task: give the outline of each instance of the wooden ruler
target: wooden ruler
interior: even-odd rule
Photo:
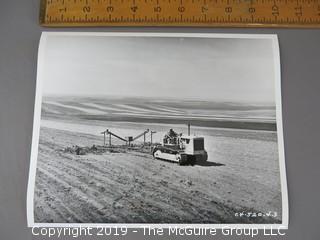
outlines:
[[[40,11],[40,22],[41,26],[56,27],[91,26],[212,26],[235,27],[320,27],[320,0],[42,0]]]

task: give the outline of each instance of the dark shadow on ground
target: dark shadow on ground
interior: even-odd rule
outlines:
[[[225,166],[225,164],[213,162],[204,161],[201,161],[197,162],[193,165],[203,166],[207,167],[214,166],[218,167],[221,166]]]

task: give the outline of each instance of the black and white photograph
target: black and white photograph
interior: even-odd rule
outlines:
[[[207,224],[218,226],[233,224],[244,226],[288,226],[288,204],[282,122],[280,63],[277,35],[150,33],[78,33],[48,32],[42,34],[39,46],[36,95],[27,202],[28,225],[57,226],[72,226],[76,224],[126,224],[134,226],[169,224]]]

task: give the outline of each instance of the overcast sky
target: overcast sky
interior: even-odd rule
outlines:
[[[127,37],[85,36],[55,36],[49,35],[47,39],[44,67],[44,95],[56,94],[69,95],[105,95],[157,97],[196,98],[220,101],[263,102],[274,103],[274,77],[272,41],[267,39],[227,39],[181,38]]]

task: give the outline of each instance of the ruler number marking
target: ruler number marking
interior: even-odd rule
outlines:
[[[156,6],[155,8],[154,6],[154,12],[159,13],[163,10],[162,9],[160,6]]]
[[[65,13],[67,10],[66,6],[65,8],[59,8],[59,12],[61,13]]]
[[[109,6],[108,5],[106,9],[108,13],[112,13],[114,11],[114,7],[110,5]]]
[[[302,6],[299,6],[295,7],[295,14],[298,18],[302,17],[303,13],[302,10]]]
[[[209,9],[207,5],[201,7],[201,12],[205,14]]]
[[[279,13],[279,8],[275,3],[272,7],[272,15],[276,17],[279,16],[280,12]]]
[[[227,14],[231,14],[233,10],[231,6],[227,6],[229,7],[225,7],[225,13]]]
[[[180,5],[178,8],[178,11],[181,13],[185,12],[186,8],[185,10],[185,7]]]
[[[136,13],[138,9],[138,6],[134,5],[135,6],[131,6],[131,8],[130,8],[133,13]]]
[[[85,5],[87,6],[84,6],[82,10],[83,10],[84,13],[90,13],[91,11],[91,7],[89,5]]]
[[[254,14],[256,12],[256,8],[254,7],[249,7],[248,11],[249,9],[249,13]]]

